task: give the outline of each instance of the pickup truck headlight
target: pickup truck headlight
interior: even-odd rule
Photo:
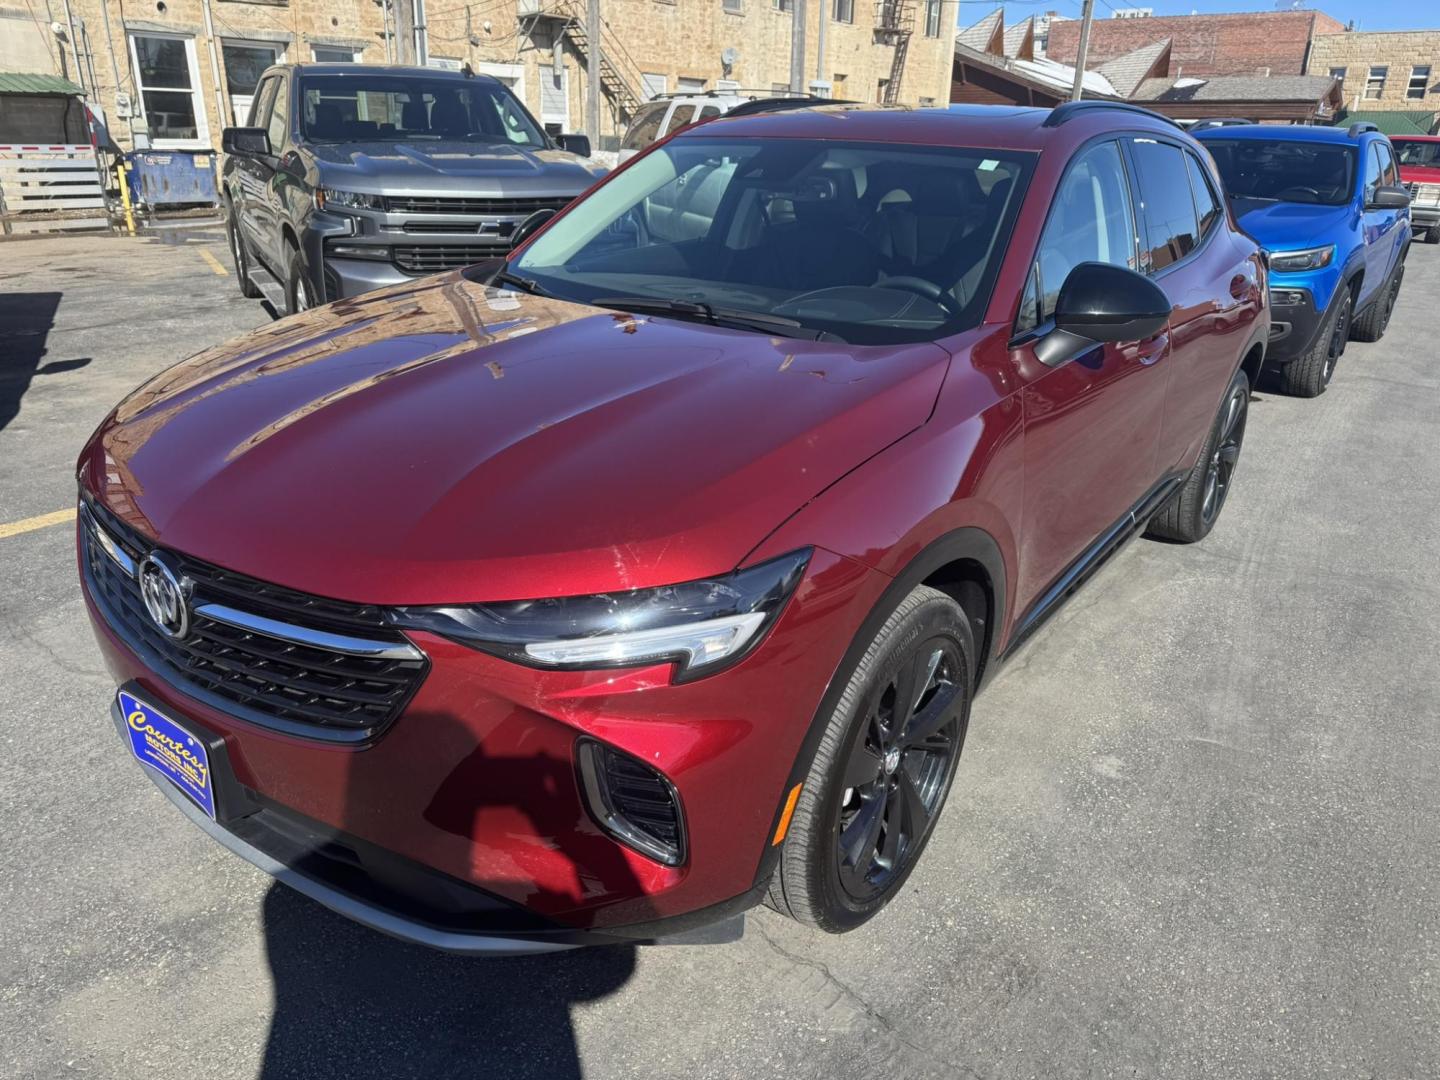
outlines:
[[[316,189],[314,199],[316,209],[323,210],[327,208],[378,210],[384,210],[384,197],[379,195],[321,187]]]
[[[1335,253],[1335,245],[1300,250],[1268,253],[1268,262],[1271,269],[1278,272],[1292,272],[1314,270],[1330,265]]]
[[[807,548],[720,577],[623,593],[449,607],[395,609],[390,618],[398,628],[431,632],[488,653],[531,667],[566,670],[628,667],[669,662],[677,663],[676,682],[708,675],[740,660],[765,636],[798,583],[812,554]]]

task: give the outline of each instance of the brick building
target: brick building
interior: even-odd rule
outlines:
[[[1420,113],[1433,115],[1440,110],[1440,29],[1390,32],[1348,32],[1325,35],[1315,38],[1308,69],[1314,74],[1328,74],[1341,80],[1347,113]]]
[[[1093,23],[1088,49],[1087,66],[1094,67],[1164,38],[1171,42],[1170,72],[1177,76],[1234,75],[1299,75],[1307,72],[1307,62],[1312,44],[1319,36],[1344,32],[1344,25],[1319,11],[1292,10],[1236,14],[1097,19]],[[1053,60],[1073,65],[1078,49],[1079,21],[1054,21],[1049,30],[1046,55]]]
[[[83,84],[103,113],[116,142],[128,149],[133,115],[157,148],[218,148],[222,128],[244,121],[257,76],[265,66],[276,61],[415,62],[415,0],[68,0],[59,0],[29,0],[28,8],[0,1],[0,70],[61,74]],[[767,91],[787,89],[790,84],[792,0],[602,0],[602,136],[615,136],[638,103],[660,92],[729,86]],[[584,0],[429,0],[418,7],[430,64],[493,74],[510,84],[534,114],[553,130],[583,131],[588,40],[584,32]],[[837,98],[922,104],[948,99],[956,0],[807,0],[804,75],[806,84]]]

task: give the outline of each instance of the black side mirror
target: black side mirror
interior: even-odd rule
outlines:
[[[1049,366],[1057,366],[1094,343],[1140,341],[1155,336],[1167,325],[1172,308],[1169,298],[1151,279],[1127,268],[1103,263],[1087,262],[1075,266],[1062,284],[1053,317],[1055,330],[1035,345],[1036,357]]]
[[[222,149],[227,155],[254,155],[267,156],[272,153],[266,128],[231,127],[224,129],[222,136]]]
[[[1411,199],[1406,189],[1399,185],[1379,186],[1375,191],[1366,209],[1405,209],[1410,205]]]
[[[535,211],[527,217],[515,228],[510,237],[512,250],[525,242],[556,214],[557,210],[550,208],[546,208]]]
[[[592,152],[591,142],[588,136],[581,134],[559,134],[554,137],[559,148],[573,154],[583,157],[590,157]]]

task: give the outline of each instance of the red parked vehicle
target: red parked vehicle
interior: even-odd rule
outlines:
[[[1392,136],[1390,140],[1398,162],[1400,179],[1411,195],[1410,214],[1413,231],[1427,243],[1440,243],[1440,136]]]
[[[121,688],[112,714],[122,735],[168,798],[218,842],[324,904],[380,930],[447,950],[496,953],[657,938],[725,920],[758,901],[832,933],[859,926],[893,898],[920,856],[953,783],[974,693],[1133,534],[1194,542],[1212,528],[1230,490],[1270,324],[1261,258],[1230,218],[1207,155],[1175,125],[1137,108],[1086,101],[1051,110],[980,107],[909,111],[848,106],[716,120],[655,145],[542,228],[510,259],[335,303],[193,357],[137,390],[106,419],[80,456],[79,566],[99,641]]]

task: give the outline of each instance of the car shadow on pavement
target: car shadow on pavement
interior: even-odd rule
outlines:
[[[35,375],[46,375],[77,369],[90,363],[90,358],[51,362],[42,366],[40,362],[46,353],[46,345],[62,295],[56,291],[0,294],[0,431],[18,416],[20,402]]]

